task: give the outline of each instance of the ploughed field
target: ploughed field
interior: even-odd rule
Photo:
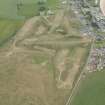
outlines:
[[[76,19],[74,14],[70,11],[66,11],[66,12],[62,9],[58,10],[57,9],[57,13],[48,17],[40,16],[36,16],[26,21],[22,28],[18,31],[14,37],[7,42],[8,46],[5,46],[0,49],[0,105],[64,105],[68,99],[69,95],[72,90],[79,75],[83,69],[85,63],[88,56],[89,51],[91,42],[91,39],[82,36],[82,35],[79,30],[80,30],[81,26],[80,22]]]

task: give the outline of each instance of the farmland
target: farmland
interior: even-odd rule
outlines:
[[[5,0],[0,0],[0,17],[4,18],[8,18],[6,17],[10,18],[15,19],[27,17],[31,17],[35,15],[37,15],[38,11],[38,7],[37,4],[38,0],[7,0],[9,1]],[[48,0],[47,4],[46,5],[47,9],[48,8],[56,9],[59,4],[60,3],[56,1],[58,0]],[[20,2],[22,5],[18,8],[17,6]]]
[[[38,0],[11,0],[5,1],[0,0],[0,43],[0,105],[65,105],[70,97],[73,96],[69,101],[72,103],[69,105],[104,105],[105,101],[104,100],[105,94],[104,96],[105,87],[104,89],[105,71],[95,71],[91,73],[84,72],[89,56],[90,49],[93,42],[91,37],[86,32],[87,36],[84,36],[81,31],[83,27],[81,23],[77,18],[75,14],[72,9],[65,8],[69,5],[61,2],[60,4],[59,0],[47,0],[46,7],[48,8],[43,13],[45,14],[38,14]],[[105,41],[98,42],[98,41],[94,43],[97,48],[105,45]],[[53,14],[48,14],[48,10],[52,10],[49,12],[53,12]],[[81,78],[80,85],[78,82],[79,78]],[[72,94],[76,87],[77,90]],[[20,3],[20,7],[16,6]],[[103,34],[100,31],[99,35]],[[76,85],[79,84],[79,87]]]
[[[38,15],[38,10],[39,6],[38,8],[38,2],[37,4],[38,0],[34,1],[35,0],[26,1],[28,0],[23,0],[22,2],[21,0],[22,6],[20,6],[20,9],[18,11],[18,15],[21,16],[30,17],[36,15]],[[46,4],[46,8],[51,8],[49,9],[55,10],[59,4],[60,3],[56,0],[48,0],[48,2]]]
[[[95,44],[95,47],[98,48],[105,46],[105,41],[103,40],[104,41],[99,41],[98,43],[98,40]]]
[[[23,25],[24,21],[24,16],[26,17],[30,17],[34,16],[37,12],[37,8],[38,8],[36,3],[38,2],[34,0],[23,0],[21,1],[23,4],[23,5],[18,11],[17,9],[17,5],[20,1],[14,0],[7,0],[9,1],[5,0],[0,0],[0,45],[5,42],[10,38],[15,35],[18,30]],[[51,5],[52,3],[52,6],[50,6],[54,8],[55,5],[56,7],[56,1],[52,0],[54,1],[49,1],[47,5]]]
[[[0,17],[5,18],[3,17],[13,18],[17,18],[17,11],[15,3],[16,3],[16,0],[7,0],[9,1],[5,0],[0,0]]]
[[[21,20],[16,20],[4,19],[0,19],[0,45],[1,45],[7,41],[8,40],[15,35],[18,30],[23,24],[24,22]]]
[[[105,77],[105,72],[103,71],[99,72],[95,72],[91,74],[88,74],[86,78],[83,80],[82,80],[81,84],[76,93],[75,97],[73,98],[72,105],[104,105],[105,101],[104,96],[105,98],[104,90],[105,92],[105,81],[104,83]]]
[[[13,41],[9,40],[8,41],[9,46],[5,46],[0,49],[0,86],[1,84],[0,91],[0,105],[30,105],[28,104],[37,105],[64,105],[68,99],[68,97],[74,86],[77,79],[83,68],[89,53],[91,43],[91,39],[87,37],[83,37],[81,32],[79,30],[81,27],[81,23],[76,19],[75,14],[71,11],[73,10],[67,11],[66,12],[63,8],[61,9],[57,9],[55,14],[51,15],[47,16],[49,17],[43,16],[35,16],[25,21],[25,22],[21,29],[17,31],[15,35],[12,40]]]

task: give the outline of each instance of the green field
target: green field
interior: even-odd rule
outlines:
[[[0,0],[0,17],[4,17],[13,18],[17,18],[17,11],[16,7],[15,3],[16,5],[16,0]]]
[[[18,15],[21,16],[32,17],[30,16],[38,15],[38,5],[37,4],[38,0],[34,1],[35,0],[26,1],[28,0],[24,0],[20,3],[22,3],[22,7],[21,5],[20,8],[18,11]],[[48,0],[46,4],[46,8],[56,9],[58,4],[59,4],[59,1],[57,0]]]
[[[0,19],[0,45],[1,45],[13,36],[15,35],[18,30],[22,25],[23,24],[22,20],[16,20],[4,19]]]
[[[1,17],[5,18],[3,17],[10,18],[23,18],[23,16],[24,16],[28,17],[33,16],[37,14],[37,8],[38,10],[37,5],[37,1],[39,0],[0,0],[0,17]],[[48,0],[47,3],[47,7],[55,9],[54,8],[57,6],[58,0]],[[22,7],[21,5],[19,9],[17,9],[17,5],[17,3],[18,5],[21,1],[22,5]]]
[[[95,42],[95,47],[97,48],[104,47],[105,45],[105,41],[103,40],[104,41],[99,41]]]
[[[17,36],[13,39],[13,43],[9,43],[9,50],[5,52],[5,47],[1,47],[3,49],[0,54],[0,105],[64,105],[75,83],[85,63],[87,56],[88,51],[89,53],[89,48],[91,41],[89,38],[85,38],[81,37],[81,34],[79,30],[80,28],[80,23],[75,17],[72,11],[68,11],[65,13],[62,9],[57,11],[55,15],[55,16],[50,15],[47,21],[49,21],[52,23],[49,27],[49,23],[47,24],[46,20],[44,17],[38,18],[37,16],[32,18],[27,22],[26,23],[18,34],[15,34],[23,22],[18,20],[7,20],[1,19],[1,28],[0,26],[1,32],[1,42],[8,42],[5,40],[10,39],[11,35],[15,35]],[[63,30],[63,32],[57,31],[57,29],[59,29]],[[6,46],[7,50],[8,46]]]
[[[52,8],[56,7],[56,6],[59,1],[60,0],[45,0],[48,2],[46,3],[50,5],[48,6],[54,7]],[[32,3],[32,4],[36,3],[35,4],[40,0],[19,0],[23,3],[28,4]]]
[[[105,71],[100,71],[102,72],[96,72],[88,75],[82,82],[78,90],[77,91],[77,92],[72,102],[72,105],[105,105]]]

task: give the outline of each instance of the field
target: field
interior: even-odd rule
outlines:
[[[0,46],[7,41],[16,34],[16,33],[21,26],[22,28],[22,26],[24,22],[21,20],[16,20],[4,19],[0,19]]]
[[[4,46],[4,47],[0,49],[0,105],[30,105],[28,104],[35,105],[63,105],[65,104],[72,89],[79,75],[83,68],[87,58],[90,46],[91,40],[91,39],[83,37],[82,36],[79,30],[81,26],[80,22],[76,20],[72,11],[66,11],[66,12],[62,9],[57,11],[57,14],[56,14],[52,16],[52,15],[46,18],[45,16],[36,16],[26,21],[22,28],[16,34],[13,38],[12,42],[9,40],[8,42],[9,46]]]
[[[75,96],[72,102],[72,105],[104,105],[105,103],[105,97],[104,99],[105,95],[104,93],[105,89],[105,80],[104,82],[105,78],[105,71],[100,71],[102,72],[97,72],[90,74],[88,74],[86,78],[83,80],[82,81],[82,82],[78,90],[77,91]]]
[[[104,47],[105,45],[105,41],[104,40],[102,41],[96,41],[95,44],[96,49],[97,48]]]
[[[0,0],[0,17],[5,18],[9,18],[16,19],[20,18],[29,17],[36,15],[37,15],[38,10],[37,1],[39,0],[7,0],[9,1],[5,0]],[[47,4],[47,8],[48,7],[53,9],[56,8],[58,4],[57,0],[48,0]],[[19,7],[19,9],[17,9],[17,4],[20,4],[18,3],[22,3],[22,6]]]
[[[30,17],[36,15],[40,14],[39,13],[38,8],[38,3],[37,5],[38,0],[34,1],[36,0],[29,0],[31,1],[24,0],[20,1],[22,2],[22,6],[20,6],[20,9],[18,11],[18,15],[21,16]],[[56,0],[47,0],[47,2],[46,7],[52,9],[50,10],[54,10],[58,7],[56,6],[59,6],[59,2]]]
[[[0,17],[5,18],[10,18],[14,19],[17,18],[15,19],[19,18],[17,14],[17,10],[16,3],[17,5],[17,0],[0,0]]]

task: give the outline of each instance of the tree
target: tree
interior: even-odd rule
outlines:
[[[18,1],[17,6],[17,10],[19,10],[23,4],[22,5],[22,1]]]
[[[48,1],[44,0],[39,0],[37,3],[39,10],[38,8],[39,12],[41,12],[46,10],[46,2]]]

